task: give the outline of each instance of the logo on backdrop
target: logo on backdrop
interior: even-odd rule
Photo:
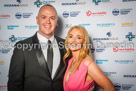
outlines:
[[[10,35],[12,36],[8,39],[10,40],[8,41],[15,42],[18,40],[23,40],[29,37],[15,37],[14,35]]]
[[[99,27],[111,27],[115,26],[115,23],[100,23],[96,25]]]
[[[55,0],[47,0],[49,1],[46,0],[41,2],[40,0],[36,0],[34,3],[35,6],[36,4],[37,8],[40,8],[41,5],[52,4],[50,3],[55,3]]]
[[[103,73],[109,77],[114,77],[112,76],[117,74],[118,73],[114,72],[105,72]]]
[[[9,19],[10,17],[10,15],[6,14],[2,14],[1,16],[0,14],[0,19]]]
[[[120,91],[120,90],[122,91],[123,90],[131,91],[131,88],[134,87],[134,84],[123,84],[122,85],[118,83],[115,83],[114,86],[115,87],[116,91]],[[121,89],[123,89],[121,90]]]
[[[3,65],[4,63],[4,61],[0,61],[0,65]]]
[[[110,37],[112,36],[112,32],[110,31],[106,33],[106,36],[108,37],[98,38],[93,38],[93,40],[118,40],[118,37]]]
[[[89,10],[86,12],[87,17],[88,16],[103,16],[107,14],[108,13],[104,11],[100,12],[93,12]]]
[[[87,3],[85,2],[80,2],[80,0],[75,0],[75,2],[65,2],[61,4],[62,6],[69,5],[85,5]]]
[[[65,24],[61,27],[66,28],[71,28],[72,26],[72,24]]]
[[[90,26],[92,25],[88,23],[85,23],[81,24],[77,24],[84,27]]]
[[[34,13],[23,13],[17,12],[15,15],[15,16],[17,19],[21,19],[23,17],[24,18],[28,18]]]
[[[21,0],[17,0],[17,1],[20,5],[21,1]]]
[[[117,91],[119,91],[121,89],[121,85],[119,83],[115,83],[114,86],[116,90]]]
[[[126,38],[130,41],[132,41],[135,37],[136,36],[131,33],[133,32],[129,32],[127,36],[126,34]]]
[[[18,39],[13,35],[11,35],[11,38],[10,36],[9,41],[14,42]]]
[[[6,54],[12,50],[12,48],[1,48],[0,51],[0,53],[5,54]]]
[[[98,60],[97,58],[96,63],[97,64],[104,64],[102,63],[107,62],[110,61],[106,59],[104,60],[100,59]]]
[[[134,60],[115,60],[115,63],[124,64],[130,64],[134,63]]]
[[[18,28],[20,26],[18,25],[8,25],[7,28],[9,30],[13,30],[14,28]]]
[[[93,4],[94,2],[96,6],[97,5],[101,2],[102,3],[111,3],[110,0],[92,0]]]
[[[113,47],[113,52],[131,52],[135,50],[134,48],[119,48],[118,46],[114,46],[116,47]]]
[[[136,75],[123,75],[124,78],[136,78]]]
[[[22,1],[21,0],[17,0],[15,1],[19,4],[4,4],[4,7],[27,7],[29,5],[27,4],[22,4]]]
[[[39,9],[40,5],[42,5],[42,2],[40,0],[36,0],[38,1],[34,2],[34,6],[35,4]]]
[[[136,1],[136,0],[123,0],[123,2],[129,2]]]
[[[133,26],[133,22],[123,22],[125,23],[121,23],[122,28],[123,27],[126,27]]]
[[[120,9],[120,10],[116,8],[117,9],[113,9],[112,13],[114,16],[118,16],[119,14],[122,15],[126,15],[130,13],[131,10],[132,12],[132,8],[122,9]]]
[[[25,25],[25,29],[38,29],[40,27],[37,25]]]
[[[72,17],[77,17],[79,15],[80,11],[73,11],[67,12],[69,11],[64,11],[62,15],[63,15],[64,18],[68,18],[69,16]]]

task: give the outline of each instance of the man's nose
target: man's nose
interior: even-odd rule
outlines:
[[[49,23],[50,23],[50,18],[47,18],[46,22]]]

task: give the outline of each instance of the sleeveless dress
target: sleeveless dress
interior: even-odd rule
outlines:
[[[68,66],[65,73],[63,83],[64,91],[86,91],[91,88],[92,88],[94,84],[94,80],[89,81],[91,82],[86,82],[86,76],[88,71],[88,67],[92,62],[93,61],[90,62],[88,66],[87,67],[83,62],[83,60],[81,63],[79,67],[76,72],[71,73],[71,74],[68,79],[67,84],[66,81],[66,75],[70,66],[70,65],[73,60],[73,58],[71,58],[68,62]]]

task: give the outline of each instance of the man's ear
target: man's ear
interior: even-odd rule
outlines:
[[[38,15],[37,17],[36,15],[36,21],[39,26],[39,24]]]
[[[59,21],[59,19],[57,19],[57,22],[56,27],[58,27]]]

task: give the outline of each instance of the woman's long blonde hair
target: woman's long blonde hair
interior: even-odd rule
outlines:
[[[83,38],[84,42],[83,40],[83,46],[81,47],[77,62],[75,67],[74,68],[74,73],[76,71],[80,64],[83,58],[84,59],[87,55],[91,56],[91,51],[89,46],[90,42],[89,39],[88,34],[85,28],[81,26],[74,26],[71,28],[70,29],[68,32],[65,42],[65,47],[67,52],[66,53],[63,58],[64,64],[66,59],[66,58],[70,56],[71,55],[71,51],[67,45],[68,45],[68,39],[71,31],[76,28],[77,29],[79,29],[83,34]]]

